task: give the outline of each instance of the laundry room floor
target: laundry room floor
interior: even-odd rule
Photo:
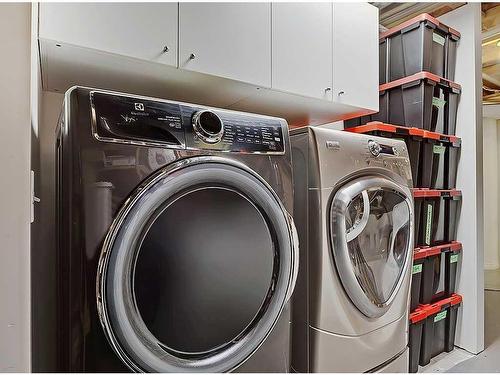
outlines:
[[[500,362],[498,358],[500,357],[500,321],[498,313],[500,310],[500,291],[485,290],[485,350],[476,356],[469,353],[461,349],[457,348],[451,353],[444,353],[434,358],[430,364],[420,369],[420,372],[428,373],[433,372],[466,373],[477,373],[500,372]]]

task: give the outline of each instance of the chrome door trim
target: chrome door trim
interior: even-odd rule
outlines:
[[[254,171],[243,163],[217,156],[200,156],[180,160],[165,167],[135,190],[133,194],[125,201],[112,223],[104,240],[98,264],[96,283],[96,294],[98,315],[109,343],[117,355],[132,371],[139,372],[144,371],[127,354],[118,341],[114,334],[106,304],[106,284],[107,266],[116,237],[120,228],[136,202],[148,192],[148,187],[154,185],[167,176],[188,166],[205,163],[218,163],[236,167],[252,175],[265,187],[274,198],[282,213],[287,224],[291,259],[290,267],[288,278],[285,297],[280,309],[279,316],[292,295],[296,282],[298,270],[298,238],[293,220],[276,193],[268,183]],[[257,351],[274,328],[278,320],[277,318],[273,323],[267,335],[243,361],[230,370],[231,371],[239,367]]]
[[[330,222],[329,226],[331,246],[336,268],[342,283],[349,297],[357,308],[365,315],[370,318],[377,318],[383,315],[389,308],[402,285],[409,270],[411,265],[413,242],[413,229],[414,225],[413,212],[413,202],[410,189],[397,184],[387,178],[379,177],[361,177],[346,184],[335,191],[333,198],[330,204]],[[385,303],[377,305],[368,298],[355,276],[352,264],[348,254],[347,243],[348,237],[346,233],[345,215],[348,205],[352,199],[363,191],[372,188],[383,188],[392,190],[399,194],[407,204],[410,213],[408,247],[405,262],[399,279],[392,293]]]

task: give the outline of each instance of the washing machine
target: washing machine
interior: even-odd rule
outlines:
[[[308,127],[291,132],[295,196],[294,216],[300,240],[300,264],[297,285],[292,304],[292,369],[297,372],[408,372],[408,308],[413,242],[413,210],[411,169],[405,145],[403,141],[354,134],[321,127]]]
[[[57,136],[58,315],[54,322],[58,337],[58,367],[53,371],[74,372],[115,372],[128,371],[161,372],[286,372],[290,366],[290,299],[296,278],[298,257],[297,237],[291,215],[293,198],[290,144],[286,121],[281,119],[75,86],[66,93]]]

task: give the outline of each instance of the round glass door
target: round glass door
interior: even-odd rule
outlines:
[[[200,158],[196,161],[161,172],[138,190],[120,212],[106,239],[101,258],[101,268],[98,283],[98,300],[104,329],[117,354],[132,370],[165,372],[198,371],[218,372],[233,370],[257,349],[273,328],[293,287],[294,260],[293,226],[288,215],[269,187],[254,174],[238,166]]]
[[[356,180],[336,192],[331,205],[331,239],[336,266],[343,285],[352,301],[362,313],[369,317],[379,317],[387,311],[404,278],[410,262],[413,243],[412,202],[408,197],[409,191],[405,192],[397,185],[387,179],[379,178],[366,178]]]

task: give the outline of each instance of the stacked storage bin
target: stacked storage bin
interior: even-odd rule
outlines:
[[[410,308],[410,372],[417,372],[419,365],[427,365],[433,356],[453,350],[458,309],[463,298],[455,293],[457,272],[463,245],[457,241],[457,225],[460,213],[462,194],[455,186],[462,139],[455,136],[457,113],[462,86],[454,82],[456,51],[461,33],[446,26],[428,14],[422,14],[380,35],[379,45],[380,49],[379,91],[380,113],[344,121],[345,131],[402,139],[406,143],[410,158],[414,185],[415,221],[415,243]]]

